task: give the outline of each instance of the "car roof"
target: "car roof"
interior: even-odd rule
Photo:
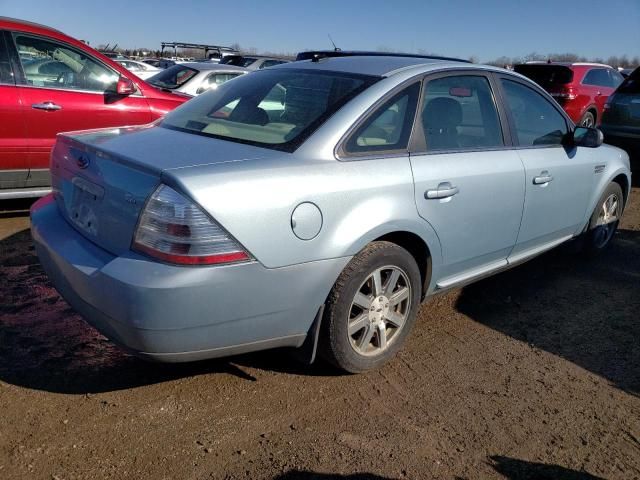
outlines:
[[[316,60],[305,60],[292,62],[279,65],[270,68],[274,69],[293,68],[315,70],[321,70],[378,76],[389,76],[400,70],[412,67],[423,66],[442,67],[452,65],[463,67],[473,68],[474,64],[462,62],[417,57],[393,56],[366,56],[327,57]]]
[[[214,62],[186,62],[184,63],[180,63],[179,65],[187,66],[201,71],[205,70],[228,71],[244,72],[248,72],[249,70],[243,67],[239,67],[231,65],[221,64]]]
[[[518,65],[542,65],[540,66],[547,65],[554,66],[577,67],[592,67],[613,68],[609,65],[600,63],[588,62],[556,62],[536,61],[527,62]]]
[[[58,30],[48,26],[42,24],[4,16],[0,16],[0,27],[5,28],[14,28],[15,26],[28,27],[35,29],[41,29],[60,34],[62,32]]]

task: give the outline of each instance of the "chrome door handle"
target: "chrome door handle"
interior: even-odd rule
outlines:
[[[533,184],[536,185],[541,185],[546,184],[552,181],[553,181],[553,176],[548,173],[550,172],[546,171],[542,171],[540,175],[533,178]]]
[[[443,182],[438,185],[437,189],[433,189],[425,191],[424,196],[425,199],[441,199],[451,197],[459,193],[459,187],[453,186],[448,182]]]
[[[50,101],[45,102],[33,104],[32,103],[32,108],[34,109],[50,111],[57,111],[62,109],[62,107]]]

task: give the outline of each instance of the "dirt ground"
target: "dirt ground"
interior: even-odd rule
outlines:
[[[301,366],[284,350],[185,365],[149,364],[123,353],[86,324],[55,292],[39,266],[30,239],[24,201],[4,205],[0,218],[0,479],[271,479],[475,479],[479,478],[548,479],[640,479],[640,188],[636,187],[613,246],[597,260],[587,260],[562,247],[515,269],[425,303],[406,348],[382,370],[356,376],[341,375],[325,365]]]

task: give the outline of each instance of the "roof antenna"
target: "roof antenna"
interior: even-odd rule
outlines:
[[[338,47],[337,47],[330,34],[328,34],[328,37],[333,46],[335,52],[338,52],[342,50]]]

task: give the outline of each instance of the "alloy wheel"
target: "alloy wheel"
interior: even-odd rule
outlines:
[[[376,269],[361,285],[356,293],[350,308],[348,324],[348,334],[352,348],[358,353],[365,356],[372,356],[380,354],[392,344],[405,324],[411,308],[411,285],[405,272],[397,266],[385,266]]]

